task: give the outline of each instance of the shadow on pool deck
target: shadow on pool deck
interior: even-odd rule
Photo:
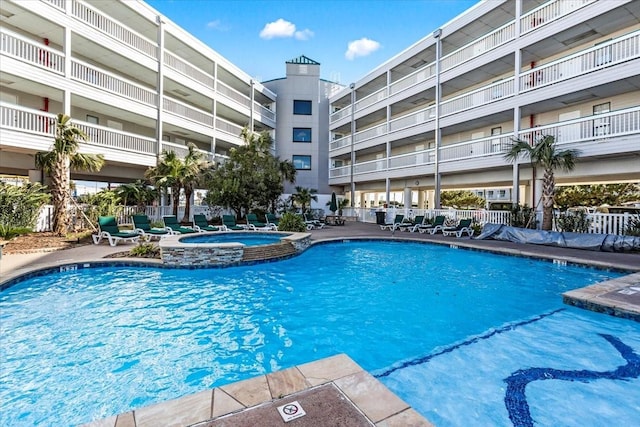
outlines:
[[[232,426],[277,426],[298,427],[335,426],[356,427],[369,425],[384,426],[430,426],[432,425],[344,354],[302,365],[139,409],[88,424],[93,427],[188,426],[209,427]],[[416,240],[462,248],[491,251],[513,255],[551,259],[556,261],[623,270],[636,273],[563,294],[565,303],[640,321],[640,254],[599,252],[488,240],[480,240],[396,231],[381,230],[377,224],[348,222],[343,226],[330,226],[310,232],[312,241],[382,238],[393,240]],[[73,263],[85,263],[97,261],[112,253],[126,251],[131,245],[108,246],[101,244],[54,252],[13,255],[4,255],[0,261],[0,283],[37,269]],[[295,401],[308,414],[285,423],[276,408]],[[156,263],[161,261],[134,259],[139,262]]]

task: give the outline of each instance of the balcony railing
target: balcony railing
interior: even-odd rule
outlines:
[[[188,146],[169,142],[163,141],[162,146],[163,151],[173,151],[179,159],[184,159],[188,155],[189,151]],[[201,153],[206,160],[210,162],[214,161],[214,154],[208,151],[196,148],[195,151]]]
[[[441,62],[442,71],[452,69],[472,59],[515,39],[515,20],[508,23],[479,39],[475,40],[453,52],[442,57]],[[563,0],[552,0],[521,17],[522,34],[530,31],[543,24],[550,23],[596,0],[577,0],[573,1]],[[409,75],[389,85],[388,96],[419,84],[434,77],[435,71],[435,61],[426,65]],[[351,104],[330,115],[330,124],[348,116],[351,112]],[[521,88],[525,87],[522,81],[526,79],[521,78]],[[387,98],[386,96],[374,102],[379,102]]]
[[[393,132],[413,126],[425,123],[431,121],[435,119],[435,106],[431,106],[398,118],[394,119],[389,122],[389,131]]]
[[[16,130],[26,133],[52,137],[52,142],[55,135],[55,128],[56,116],[52,114],[42,112],[38,110],[34,110],[16,106],[11,104],[0,102],[0,128]]]
[[[72,6],[71,11],[72,15],[81,21],[99,30],[121,42],[152,58],[157,59],[157,44],[154,42],[138,34],[132,30],[118,23],[97,10],[78,0],[72,0]]]
[[[385,87],[359,100],[355,103],[356,111],[358,111],[366,107],[374,104],[380,101],[385,99],[388,95],[387,94],[387,88]]]
[[[65,4],[66,0],[42,0],[44,1],[51,4],[51,5],[60,9],[63,10],[65,9]]]
[[[183,118],[209,126],[213,126],[214,120],[214,116],[210,114],[173,99],[171,99],[165,96],[163,99],[163,107],[165,111],[172,113]]]
[[[381,136],[387,133],[388,128],[386,123],[381,124],[355,133],[354,138],[354,143],[357,144],[372,138],[376,137]]]
[[[350,145],[352,140],[351,135],[348,135],[341,138],[331,141],[329,145],[329,149],[330,151],[338,149]]]
[[[514,78],[509,78],[457,96],[453,98],[446,100],[441,103],[441,115],[444,116],[456,113],[473,108],[478,107],[512,96],[514,93]]]
[[[597,1],[595,0],[574,0],[570,1],[564,0],[558,0],[546,3],[520,17],[521,33],[526,33],[543,25],[553,21],[588,4]]]
[[[575,144],[579,149],[579,144],[589,142],[605,142],[610,139],[632,135],[640,135],[640,106],[623,110],[576,119],[523,130],[518,134],[521,140],[533,142],[546,135],[555,136],[557,144]],[[444,162],[458,161],[467,159],[503,155],[513,142],[513,132],[441,146],[439,153],[439,161]],[[435,160],[435,151],[432,147],[424,150],[388,157],[389,164],[387,168],[392,169],[412,167],[433,164]],[[384,171],[386,159],[375,160],[354,164],[354,174],[376,171]],[[350,166],[342,166],[330,169],[330,178],[336,178],[350,175]]]
[[[219,81],[217,87],[217,92],[226,97],[247,107],[247,108],[251,108],[251,101],[249,97],[245,95],[226,85]]]
[[[220,118],[215,118],[215,126],[216,130],[226,133],[235,137],[240,138],[241,132],[242,134],[243,127],[233,123]]]
[[[146,137],[110,128],[83,122],[74,121],[74,125],[83,131],[87,136],[87,142],[93,145],[97,145],[121,151],[122,150],[137,152],[142,154],[157,155],[157,146],[155,138]]]
[[[60,53],[40,43],[36,43],[15,33],[3,29],[0,32],[0,51],[4,54],[13,57],[22,61],[59,74],[64,74],[64,56]]]
[[[112,74],[76,60],[72,60],[71,67],[71,77],[95,87],[100,88],[126,98],[130,99],[155,107],[157,104],[157,96],[155,92],[136,83],[126,80],[119,76]]]
[[[254,102],[255,111],[259,112],[262,116],[271,120],[275,120],[276,116],[275,112],[271,110],[256,102]]]
[[[627,61],[640,58],[640,31],[636,31],[619,38],[593,47],[532,69],[520,75],[520,91],[527,91],[582,75]]]
[[[191,65],[177,56],[168,52],[164,52],[164,61],[165,65],[189,78],[194,80],[212,89],[214,88],[214,80],[212,76],[201,70]]]

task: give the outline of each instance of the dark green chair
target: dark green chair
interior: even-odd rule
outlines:
[[[418,227],[418,231],[421,233],[429,232],[431,235],[435,234],[443,229],[446,218],[444,215],[438,215],[432,224],[424,224]]]
[[[272,229],[272,226],[270,225],[260,221],[255,213],[249,213],[246,217],[247,223],[251,229],[255,229],[270,230]]]
[[[160,239],[165,236],[172,234],[178,234],[164,228],[153,228],[147,215],[141,214],[132,215],[132,222],[133,222],[135,231],[139,233],[147,241],[154,239]]]
[[[221,227],[210,225],[204,214],[194,214],[193,218],[194,220],[194,229],[199,232],[207,232],[224,231],[227,229],[223,224]]]
[[[275,214],[270,213],[266,213],[266,218],[267,224],[273,226],[271,227],[277,229],[278,225],[279,225],[279,221]]]
[[[138,232],[121,232],[114,216],[100,216],[98,222],[99,231],[98,234],[93,234],[92,237],[94,244],[98,244],[102,242],[103,239],[107,239],[111,246],[115,246],[120,242],[137,242],[141,237]]]
[[[444,236],[455,235],[459,238],[466,232],[470,238],[472,236],[474,231],[472,227],[471,228],[472,223],[472,219],[468,218],[469,219],[461,219],[455,227],[444,227],[442,231]]]
[[[193,228],[187,227],[183,227],[178,221],[176,216],[171,215],[169,216],[163,216],[163,221],[166,227],[170,228],[172,231],[177,232],[181,234],[187,234],[197,232]]]
[[[243,230],[246,229],[236,224],[235,216],[233,215],[223,215],[223,224],[227,229],[236,231],[239,230]]]

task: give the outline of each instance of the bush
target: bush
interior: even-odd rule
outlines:
[[[572,232],[587,233],[592,221],[592,220],[587,217],[587,213],[582,211],[575,212],[567,212],[559,215],[556,219],[556,225],[558,230],[564,232]]]
[[[302,232],[306,232],[306,225],[303,218],[299,215],[289,212],[285,212],[279,220],[278,231]]]
[[[160,258],[160,248],[154,244],[148,243],[140,243],[130,250],[130,254],[132,257],[151,258]]]
[[[640,237],[640,214],[636,215],[635,215],[630,218],[625,229],[625,235],[630,236],[635,236]]]
[[[534,210],[526,205],[522,206],[520,205],[515,205],[510,211],[510,225],[514,227],[534,229],[538,228],[537,227],[537,221],[535,218],[536,215]]]
[[[45,192],[47,188],[37,183],[30,183],[20,186],[0,182],[0,225],[4,226],[5,230],[12,229],[34,229],[39,215],[42,208],[49,200],[50,196]]]
[[[0,239],[6,240],[10,240],[21,235],[28,234],[33,231],[31,228],[17,227],[13,227],[1,224],[0,225]]]

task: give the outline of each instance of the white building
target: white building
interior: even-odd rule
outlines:
[[[541,194],[540,181],[543,171],[534,171],[527,160],[515,166],[504,159],[505,150],[514,138],[533,142],[542,135],[554,135],[558,148],[578,148],[581,153],[575,170],[569,174],[556,171],[558,184],[640,181],[640,1],[610,0],[605,1],[585,0],[493,0],[481,2],[370,72],[367,76],[331,97],[329,156],[331,163],[329,185],[342,187],[345,194],[353,194],[357,206],[376,207],[383,203],[412,201],[420,208],[438,208],[438,190],[459,189],[493,192],[493,200],[511,200],[535,207]]]
[[[148,166],[155,166],[157,157],[164,150],[173,150],[179,155],[186,153],[186,144],[193,143],[211,159],[222,160],[230,148],[243,143],[239,135],[243,127],[252,125],[254,130],[273,132],[276,123],[274,94],[210,48],[143,2],[133,1],[69,0],[16,1],[4,0],[0,4],[0,174],[29,175],[32,180],[41,180],[40,172],[34,169],[34,153],[50,150],[53,141],[55,117],[58,113],[69,114],[90,139],[82,147],[81,152],[105,154],[106,165],[99,173],[88,176],[72,171],[72,179],[120,182],[141,178]]]

